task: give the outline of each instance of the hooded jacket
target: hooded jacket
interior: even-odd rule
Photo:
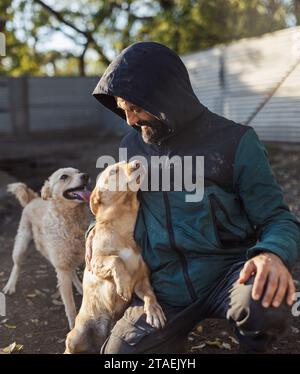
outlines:
[[[167,135],[156,144],[145,144],[137,128],[132,128],[121,142],[121,147],[127,148],[128,157],[142,156],[149,160],[151,156],[193,156],[204,156],[204,196],[200,202],[186,202],[186,191],[140,191],[140,208],[135,229],[135,239],[142,249],[142,254],[151,272],[151,283],[159,299],[173,306],[186,306],[197,300],[206,298],[234,263],[246,260],[261,252],[271,252],[279,256],[290,270],[297,259],[300,243],[300,225],[284,201],[282,192],[273,175],[265,149],[250,126],[241,125],[217,115],[201,104],[193,91],[187,71],[182,61],[173,51],[157,42],[141,42],[129,46],[111,63],[95,88],[93,94],[100,103],[125,119],[125,113],[117,107],[114,96],[120,97],[142,108],[163,122],[168,129]]]

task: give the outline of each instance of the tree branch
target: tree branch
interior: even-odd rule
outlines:
[[[74,25],[68,21],[64,19],[64,17],[57,11],[56,11],[42,1],[40,0],[32,0],[36,3],[40,5],[53,15],[60,21],[66,25],[70,27],[79,33],[85,36],[86,36],[86,32],[85,30],[81,30]]]
[[[88,30],[82,30],[64,18],[62,14],[59,12],[55,10],[41,0],[33,0],[33,1],[41,6],[45,9],[50,13],[55,16],[55,18],[61,22],[74,30],[85,37],[86,41],[85,45],[87,45],[92,44],[100,56],[103,62],[107,65],[111,62],[110,61],[105,54],[102,49],[96,42],[92,34],[93,33]]]
[[[80,76],[84,76],[86,75],[85,68],[85,60],[84,62],[85,55],[87,51],[89,44],[89,42],[88,41],[85,45],[81,54],[79,57],[79,70]]]

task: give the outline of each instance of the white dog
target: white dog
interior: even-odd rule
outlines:
[[[59,290],[63,301],[70,328],[73,328],[76,315],[76,310],[72,288],[72,281],[78,292],[82,294],[82,287],[76,273],[76,267],[84,262],[85,247],[84,242],[84,235],[88,222],[88,215],[87,204],[82,203],[89,200],[89,192],[86,187],[89,179],[88,175],[73,168],[62,168],[53,173],[45,183],[41,191],[41,198],[23,183],[16,183],[8,185],[8,191],[14,194],[24,208],[15,241],[13,252],[14,265],[8,281],[3,290],[4,294],[11,294],[15,292],[17,280],[20,273],[20,266],[30,242],[33,238],[36,247],[50,262],[56,270]]]

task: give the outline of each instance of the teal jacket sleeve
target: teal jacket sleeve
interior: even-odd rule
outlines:
[[[243,203],[246,212],[251,223],[257,231],[259,239],[256,244],[248,250],[247,257],[250,258],[261,252],[272,252],[280,257],[290,270],[293,266],[299,254],[300,242],[300,223],[290,211],[284,199],[282,190],[276,181],[269,163],[267,153],[254,130],[251,127],[243,136],[240,141],[235,157],[234,166],[234,186]]]

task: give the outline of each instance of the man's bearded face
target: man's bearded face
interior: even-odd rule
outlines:
[[[140,127],[142,136],[144,142],[149,144],[156,143],[166,135],[168,130],[165,124],[157,119],[151,114],[123,99],[116,97],[117,106],[125,112],[127,124],[131,126],[135,126]]]
[[[158,143],[167,133],[167,129],[165,124],[153,117],[153,118],[146,121],[142,120],[137,122],[136,125],[141,127],[142,139],[143,137],[144,142],[149,144]]]

